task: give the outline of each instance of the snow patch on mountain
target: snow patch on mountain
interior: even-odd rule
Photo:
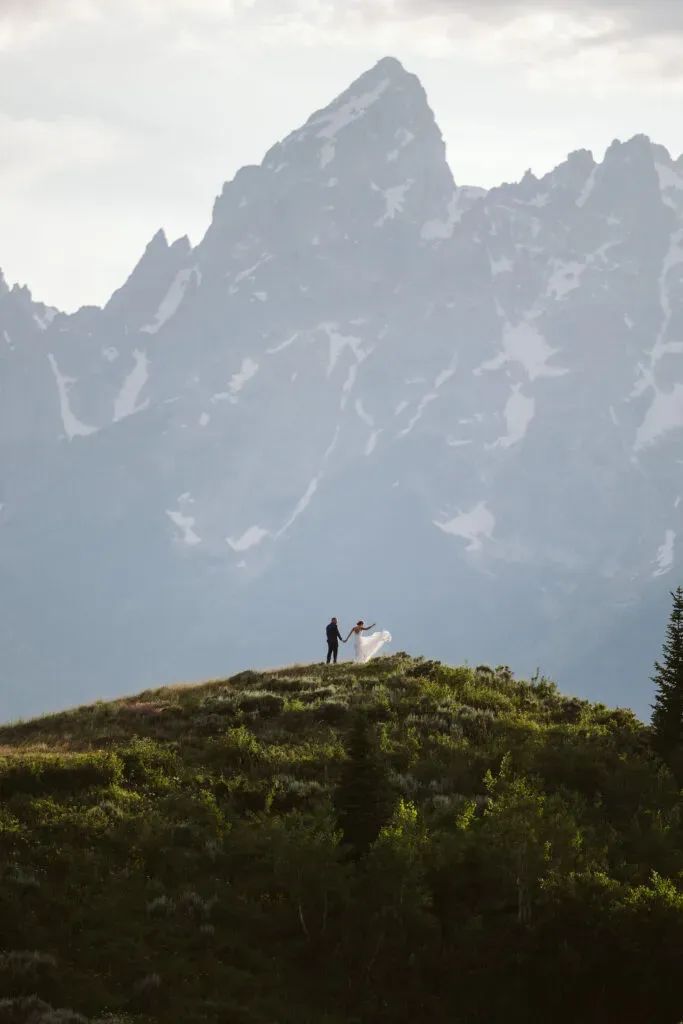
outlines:
[[[386,90],[390,83],[388,78],[382,78],[373,89],[359,95],[350,97],[347,101],[338,104],[334,104],[325,112],[314,117],[308,124],[320,128],[316,137],[330,139],[335,138],[339,132],[366,114],[367,110],[374,104]]]
[[[345,335],[339,332],[339,324],[335,322],[320,323],[316,329],[324,332],[328,338],[329,348],[329,359],[327,369],[327,377],[331,376],[344,349],[349,348],[352,352],[357,362],[362,362],[366,357],[368,353],[363,350],[361,338],[354,335]]]
[[[436,392],[429,392],[422,397],[415,412],[409,421],[406,427],[401,430],[397,435],[398,438],[403,438],[410,434],[416,425],[421,419],[427,406],[438,397]]]
[[[491,540],[495,526],[495,517],[488,507],[486,501],[481,501],[468,512],[460,512],[457,516],[445,521],[434,520],[434,525],[447,534],[462,538],[469,542],[465,550],[472,552],[480,551],[483,546],[483,540]]]
[[[676,193],[683,193],[683,176],[679,175],[668,165],[656,162],[655,167],[664,204],[675,210],[678,210],[683,200],[683,195],[680,196]]]
[[[635,440],[634,449],[636,453],[653,444],[670,431],[683,427],[683,383],[676,383],[670,391],[666,392],[657,390],[641,424],[637,431]]]
[[[674,560],[674,547],[676,536],[676,531],[669,529],[665,533],[664,541],[657,551],[655,562],[658,568],[652,573],[653,577],[657,577],[665,574],[669,572],[673,566]]]
[[[177,273],[172,283],[158,307],[153,320],[148,324],[140,328],[141,333],[155,334],[175,315],[184,299],[188,287],[193,278],[198,285],[201,280],[200,270],[196,267],[182,269]]]
[[[374,419],[371,415],[367,413],[363,406],[362,399],[358,398],[355,403],[355,410],[360,419],[367,425],[372,428],[374,427]]]
[[[456,366],[451,365],[439,373],[436,377],[433,385],[436,390],[440,389],[456,372]]]
[[[508,448],[520,442],[525,436],[529,426],[534,417],[535,409],[535,400],[531,397],[525,396],[521,391],[521,385],[517,384],[512,387],[512,392],[506,403],[504,412],[507,428],[507,434],[486,447],[491,448]]]
[[[247,550],[260,544],[264,539],[270,535],[269,531],[257,525],[252,525],[241,534],[238,538],[234,539],[230,537],[226,538],[227,543],[235,552],[242,552]]]
[[[546,207],[550,201],[550,195],[546,192],[539,193],[527,202],[526,205],[533,207],[540,208]]]
[[[62,373],[53,354],[49,352],[48,359],[51,366],[57,386],[62,424],[67,439],[71,441],[76,437],[85,437],[97,433],[98,428],[83,423],[72,411],[69,399],[69,393],[72,386],[78,383],[77,379],[68,376]]]
[[[138,399],[148,380],[148,373],[149,361],[145,352],[137,349],[133,353],[135,365],[132,371],[128,374],[120,391],[115,400],[113,420],[116,422],[142,411],[149,407],[150,401],[149,397],[139,405]]]
[[[177,528],[180,535],[178,539],[188,546],[193,547],[201,543],[201,538],[194,529],[196,521],[194,516],[188,515],[182,510],[188,505],[194,504],[194,500],[189,493],[184,493],[178,497],[178,509],[172,510],[166,510],[166,514],[171,521]]]
[[[423,224],[420,234],[422,240],[428,242],[452,238],[456,226],[475,201],[486,194],[486,190],[478,187],[462,186],[456,190],[449,201],[447,208],[447,215],[445,220],[433,219],[427,221]]]
[[[316,129],[315,138],[324,140],[318,155],[318,165],[323,171],[334,161],[337,151],[337,136],[346,128],[366,115],[372,106],[386,90],[390,84],[389,79],[384,78],[372,89],[347,98],[342,97],[330,105],[325,111],[313,115],[300,130],[295,132],[286,139],[284,145],[290,145],[293,141],[305,139],[310,133],[311,129]]]
[[[369,456],[373,453],[376,447],[377,443],[379,437],[382,432],[381,430],[373,430],[367,442],[366,446],[364,450],[364,455]]]
[[[373,182],[372,189],[381,193],[385,203],[385,209],[382,215],[375,222],[375,227],[381,227],[388,221],[394,219],[403,209],[406,195],[414,183],[412,178],[401,184],[383,189],[378,188]]]
[[[489,262],[492,276],[496,277],[496,276],[513,271],[514,267],[513,261],[508,256],[503,256],[496,258],[489,253]]]
[[[588,176],[580,193],[576,200],[575,205],[580,208],[584,207],[594,190],[597,179],[600,169],[600,165],[595,165]]]
[[[665,339],[672,320],[671,271],[683,264],[683,229],[672,234],[667,252],[664,258],[658,282],[659,297],[662,314],[662,323],[654,346],[651,353],[651,365],[655,364],[668,349]],[[679,273],[677,282],[680,287],[681,274]],[[672,351],[680,351],[675,346]]]
[[[227,391],[215,393],[211,398],[212,402],[228,401],[233,404],[237,402],[237,397],[243,389],[246,384],[250,380],[258,373],[259,366],[254,360],[249,357],[244,357],[242,361],[239,371],[233,374],[228,382]]]
[[[415,139],[414,133],[405,128],[400,128],[395,131],[394,138],[398,145],[387,154],[387,162],[393,162],[397,160],[402,149]]]
[[[291,346],[298,338],[300,332],[297,331],[284,341],[272,347],[266,349],[266,354],[275,354]]]
[[[40,314],[36,312],[33,313],[33,319],[41,331],[46,331],[59,311],[55,308],[47,307]]]
[[[484,362],[473,371],[476,376],[487,371],[495,371],[511,363],[516,363],[522,366],[530,381],[543,377],[558,377],[568,373],[567,369],[548,365],[549,359],[560,351],[550,347],[534,320],[533,316],[516,324],[505,321],[502,331],[502,350],[493,358]]]
[[[586,268],[586,264],[575,261],[564,261],[554,259],[551,263],[551,275],[545,292],[548,297],[558,300],[563,298],[580,286],[581,275]]]
[[[253,281],[257,271],[263,266],[273,259],[272,254],[264,252],[255,263],[239,273],[235,276],[229,289],[229,293],[233,295],[237,293],[243,281],[248,280]]]
[[[276,535],[278,538],[284,534],[303,513],[310,503],[318,488],[319,478],[315,477],[309,483],[303,495],[296,504],[294,509]]]

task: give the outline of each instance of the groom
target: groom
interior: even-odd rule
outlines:
[[[328,665],[333,657],[335,665],[337,663],[338,649],[338,641],[342,639],[340,632],[339,634],[337,618],[333,616],[326,628],[327,646],[328,646],[327,657],[327,663]]]

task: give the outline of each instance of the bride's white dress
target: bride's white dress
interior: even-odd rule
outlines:
[[[359,632],[355,634],[354,645],[354,659],[356,663],[364,663],[368,661],[376,655],[386,643],[391,642],[392,638],[390,633],[386,630],[372,633],[366,636]]]

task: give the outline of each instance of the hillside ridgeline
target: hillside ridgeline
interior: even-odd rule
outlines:
[[[198,685],[166,688],[0,728],[0,1024],[171,1024],[359,1024],[428,1021],[433,1024],[516,1022],[677,1024],[683,1015],[678,974],[683,947],[683,839],[680,786],[652,751],[650,730],[630,713],[562,696],[546,678],[517,682],[506,669],[453,667],[397,654],[360,666],[298,666]]]

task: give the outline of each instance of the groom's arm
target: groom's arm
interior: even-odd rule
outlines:
[[[337,638],[343,642],[344,642],[340,632],[339,631],[338,626],[337,629]]]

